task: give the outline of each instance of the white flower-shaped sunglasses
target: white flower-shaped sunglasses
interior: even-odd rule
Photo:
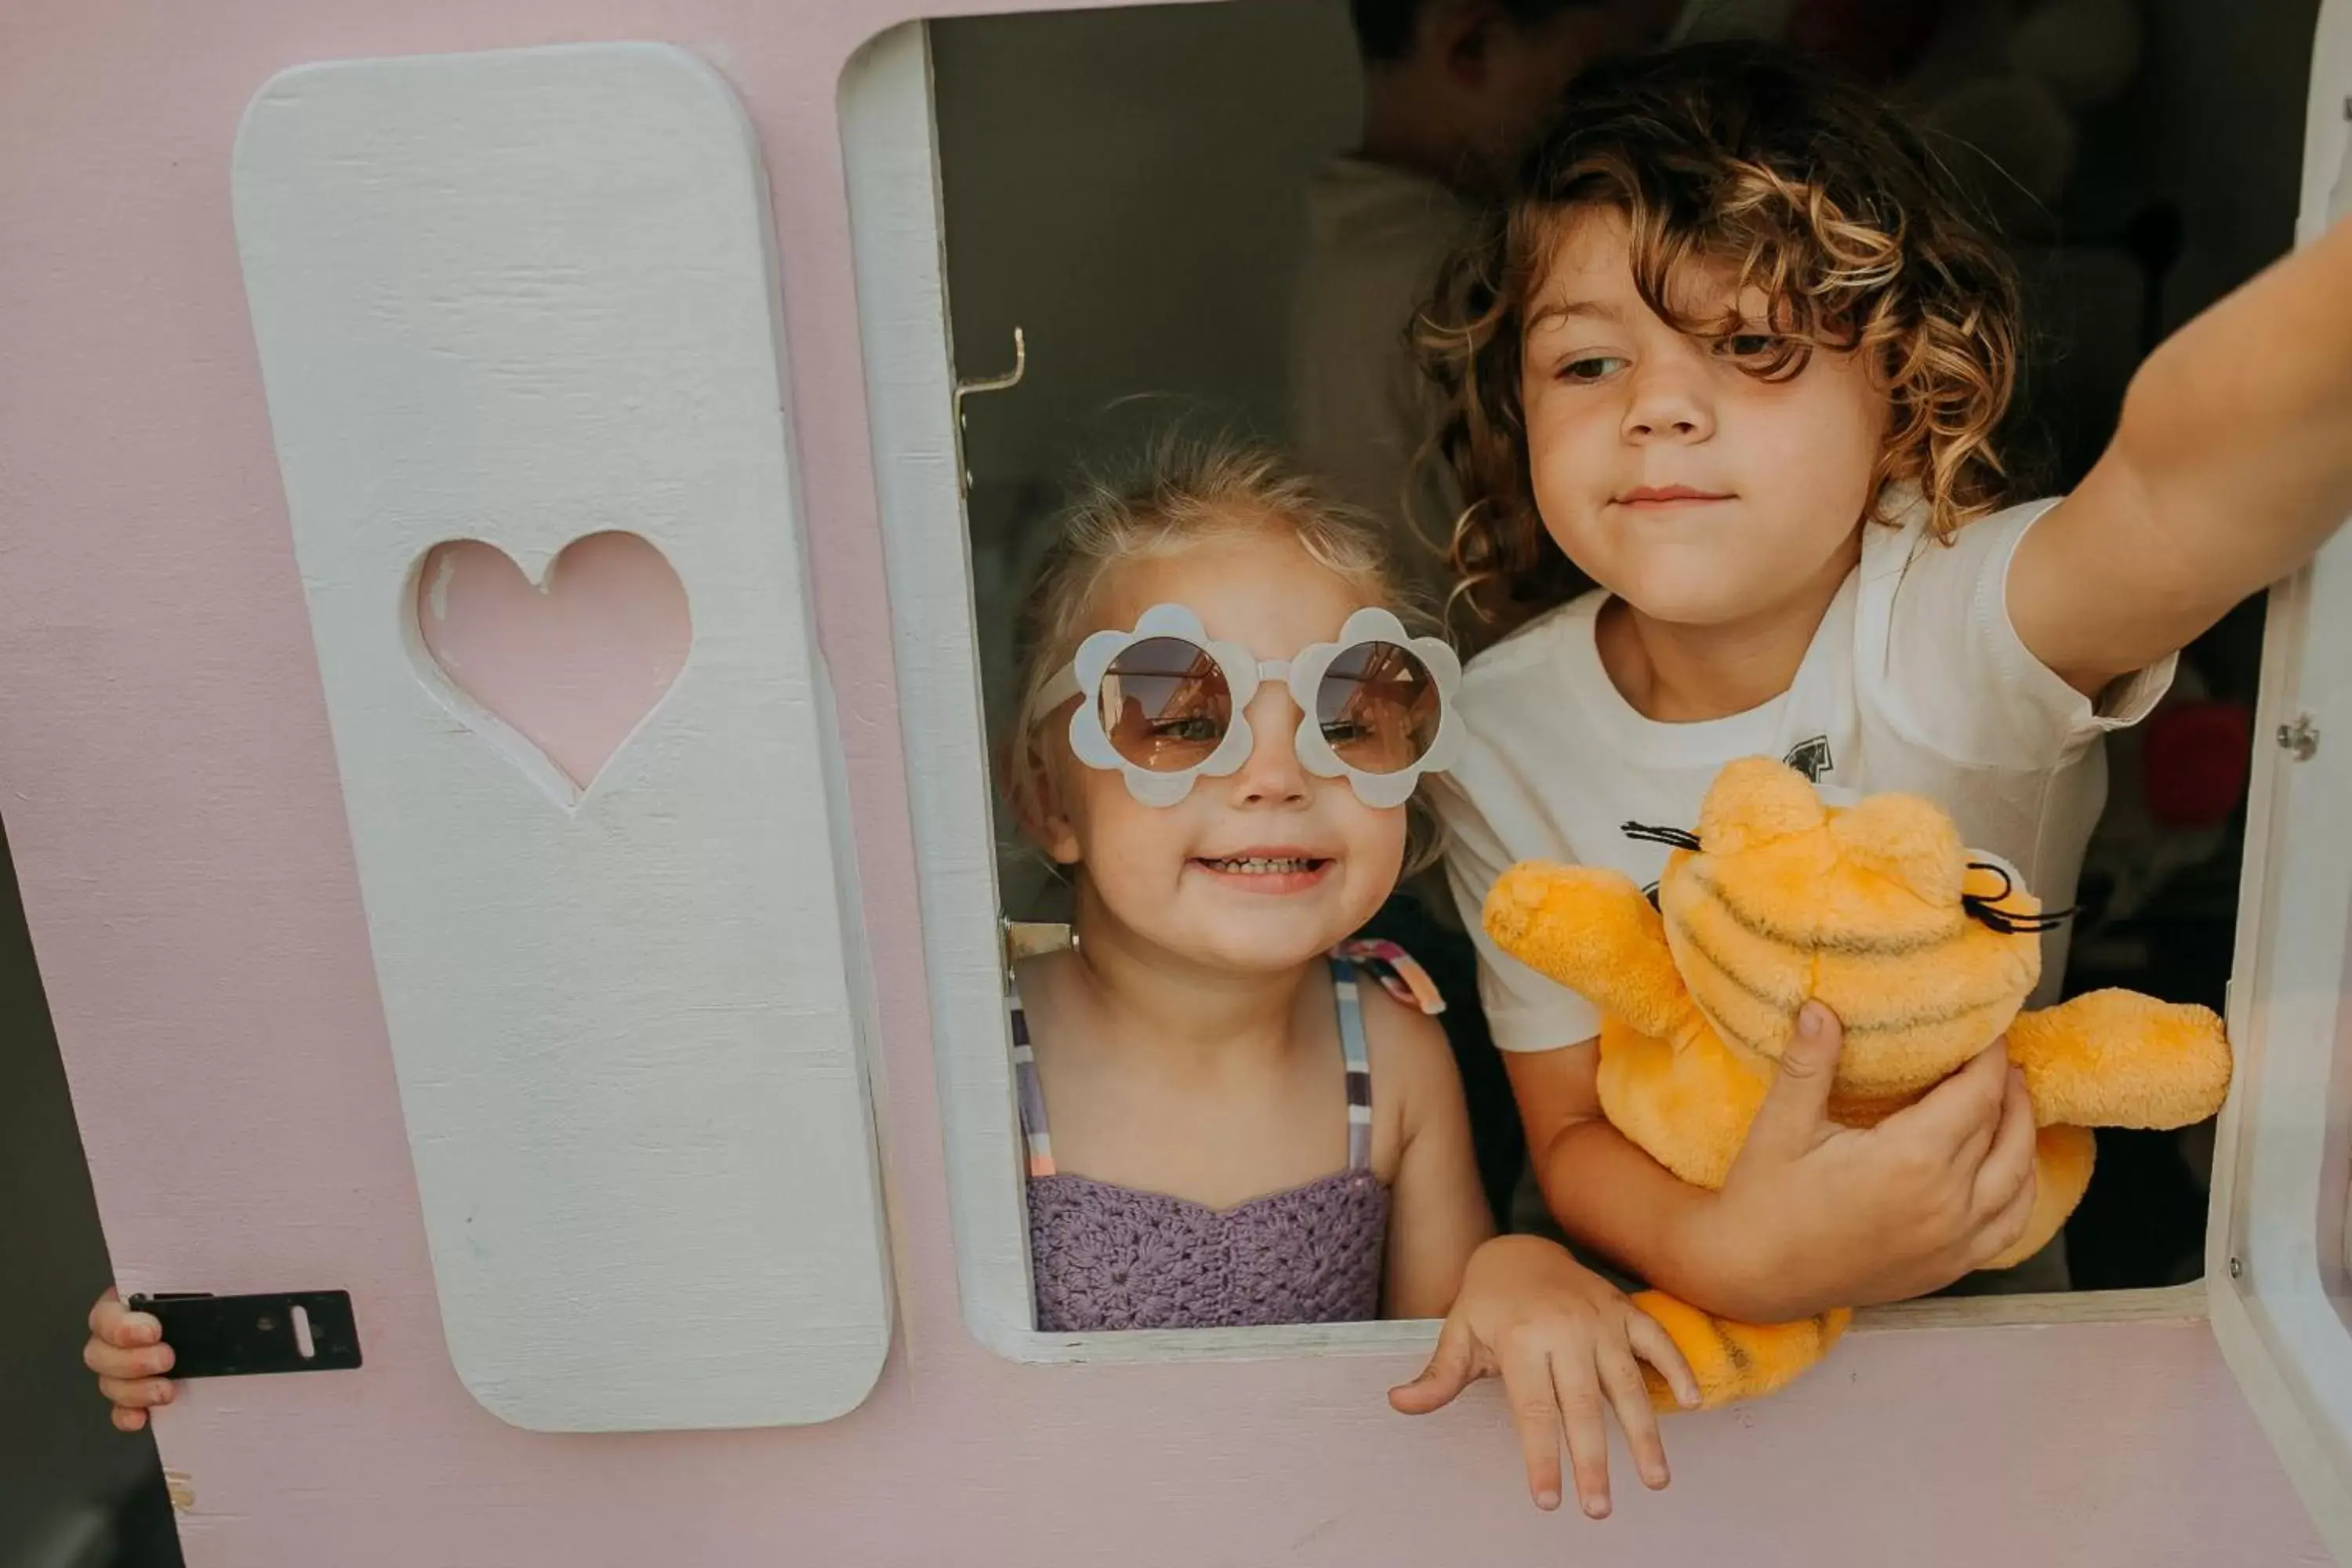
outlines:
[[[1147,610],[1130,631],[1100,631],[1087,637],[1043,696],[1048,710],[1077,696],[1068,731],[1074,754],[1087,766],[1120,773],[1130,794],[1143,804],[1164,806],[1183,801],[1200,776],[1225,776],[1240,769],[1255,742],[1244,710],[1265,681],[1284,681],[1302,716],[1293,744],[1302,766],[1318,777],[1344,777],[1365,805],[1391,808],[1407,801],[1423,773],[1444,771],[1459,753],[1464,733],[1454,706],[1461,666],[1452,649],[1437,637],[1411,637],[1392,612],[1370,606],[1351,614],[1335,642],[1310,645],[1288,661],[1259,661],[1246,647],[1210,639],[1197,616],[1181,605],[1163,604]]]

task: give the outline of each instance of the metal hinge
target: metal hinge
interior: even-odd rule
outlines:
[[[1003,921],[1001,924],[1004,962],[1008,971],[1026,959],[1073,948],[1076,945],[1075,933],[1070,926],[1059,923]]]
[[[356,1369],[362,1362],[349,1292],[341,1290],[217,1296],[200,1292],[162,1292],[130,1297],[130,1309],[157,1317],[174,1358],[169,1376],[178,1379]]]

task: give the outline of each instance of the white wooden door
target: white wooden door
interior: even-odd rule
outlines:
[[[2273,591],[2266,630],[2263,692],[2230,1022],[2238,1058],[2236,1088],[2221,1126],[2209,1235],[2208,1277],[2213,1327],[2226,1358],[2337,1561],[2352,1564],[2352,529],[2346,530],[2304,572]],[[2307,244],[2352,208],[2352,0],[2326,0],[2321,13],[2310,86],[2298,244]]]
[[[450,1354],[470,1392],[502,1419],[540,1431],[795,1426],[832,1418],[866,1398],[887,1353],[892,1308],[863,1047],[863,983],[836,740],[808,595],[765,177],[747,116],[718,74],[670,46],[607,44],[303,66],[266,85],[245,117],[233,173],[237,235]],[[759,1345],[748,1362],[711,1347]]]

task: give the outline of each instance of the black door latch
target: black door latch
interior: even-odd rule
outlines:
[[[356,1369],[362,1362],[349,1292],[334,1290],[226,1296],[198,1292],[167,1292],[131,1296],[127,1304],[132,1310],[152,1314],[163,1324],[163,1342],[173,1351],[173,1379]]]

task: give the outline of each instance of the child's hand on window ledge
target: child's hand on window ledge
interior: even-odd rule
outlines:
[[[137,1432],[147,1425],[151,1408],[172,1403],[175,1386],[164,1376],[173,1366],[173,1352],[162,1342],[162,1324],[152,1315],[131,1311],[110,1287],[93,1307],[89,1321],[90,1337],[85,1345],[84,1364],[98,1376],[100,1392],[113,1406],[111,1415],[114,1426],[123,1432]]]
[[[1475,1253],[1429,1365],[1414,1381],[1391,1391],[1391,1406],[1407,1415],[1427,1415],[1449,1403],[1475,1380],[1499,1375],[1522,1446],[1531,1491],[1539,1508],[1557,1509],[1561,1498],[1560,1444],[1567,1443],[1580,1506],[1596,1520],[1611,1512],[1604,1404],[1617,1413],[1645,1486],[1657,1490],[1668,1485],[1668,1468],[1640,1362],[1654,1367],[1685,1407],[1697,1405],[1696,1381],[1664,1331],[1607,1281],[1575,1262],[1565,1249],[1536,1237],[1507,1236],[1488,1241]]]

